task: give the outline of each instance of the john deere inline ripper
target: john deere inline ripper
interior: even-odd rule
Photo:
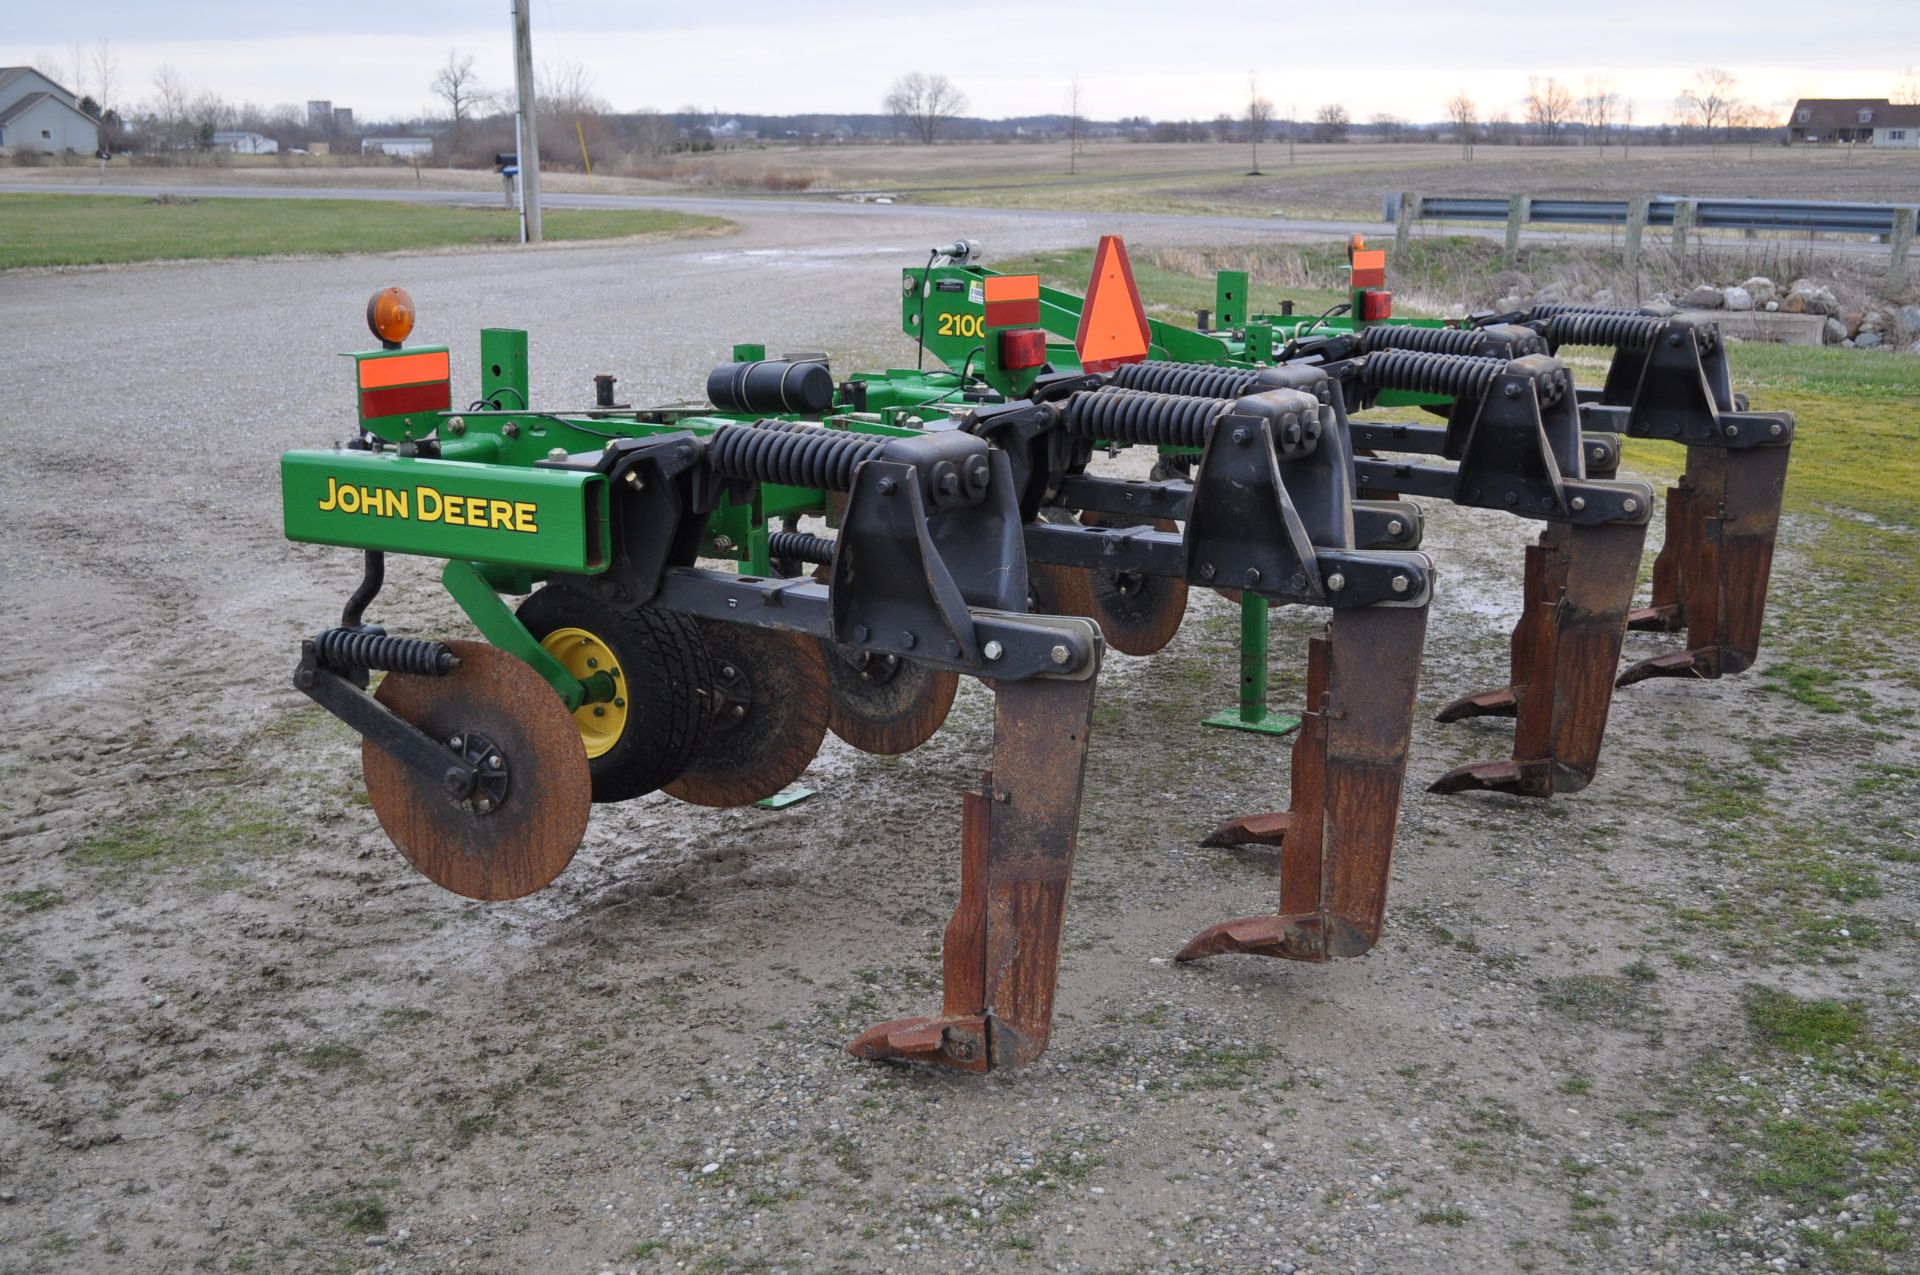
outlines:
[[[593,803],[659,791],[702,805],[740,805],[775,794],[803,770],[830,723],[856,746],[900,752],[937,729],[960,673],[978,677],[995,692],[993,769],[963,803],[961,898],[946,932],[942,1013],[875,1026],[848,1046],[864,1058],[912,1058],[975,1071],[1031,1060],[1046,1047],[1102,639],[1090,620],[1032,612],[1027,559],[1107,563],[1161,580],[1235,583],[1255,596],[1329,608],[1328,633],[1312,642],[1309,728],[1295,756],[1294,818],[1278,915],[1216,927],[1183,954],[1234,948],[1315,961],[1364,952],[1379,936],[1433,569],[1422,553],[1355,548],[1349,470],[1334,384],[1321,374],[1212,403],[1111,390],[1098,373],[1050,379],[1041,334],[1009,325],[987,360],[1011,391],[988,403],[953,373],[887,373],[834,385],[821,361],[736,360],[709,378],[711,405],[625,408],[600,377],[593,407],[555,413],[530,408],[524,332],[483,332],[479,398],[455,410],[447,348],[407,347],[412,301],[393,288],[369,302],[369,323],[384,348],[357,354],[358,424],[344,448],[282,457],[288,538],[364,550],[365,572],[337,625],[303,643],[295,685],[361,733],[369,799],[387,835],[422,874],[465,897],[498,901],[540,890],[571,862]],[[1119,419],[1146,438],[1170,438],[1200,453],[1180,507],[1185,531],[1052,525],[1035,516],[1050,484],[1075,483],[1081,508],[1127,510],[1147,486],[1084,474],[1093,439]],[[442,582],[486,642],[405,639],[365,623],[391,552],[445,559]],[[831,539],[772,521],[829,514]],[[700,566],[701,558],[733,558],[741,572]],[[531,594],[516,613],[501,594]]]
[[[1141,312],[1122,245],[1103,239],[1086,298],[1034,285],[1053,363],[1070,367],[1101,308],[1130,305],[1137,313],[1136,351],[1152,361],[1132,370],[1183,391],[1214,383],[1225,368],[1322,367],[1342,385],[1352,408],[1420,406],[1449,418],[1445,428],[1353,419],[1348,424],[1357,485],[1364,498],[1411,494],[1506,511],[1550,524],[1526,556],[1523,613],[1513,633],[1510,683],[1497,690],[1459,697],[1440,712],[1443,722],[1488,715],[1517,716],[1513,761],[1460,766],[1434,782],[1434,790],[1492,789],[1537,797],[1583,788],[1594,774],[1625,629],[1687,627],[1690,649],[1639,662],[1616,678],[1621,687],[1654,675],[1717,676],[1749,667],[1756,652],[1793,420],[1783,413],[1747,413],[1730,393],[1723,346],[1713,326],[1626,311],[1549,307],[1457,325],[1395,319],[1384,285],[1385,255],[1356,241],[1349,248],[1353,287],[1349,302],[1324,315],[1251,315],[1244,272],[1220,272],[1214,311],[1202,311],[1195,331],[1149,319]],[[905,273],[902,327],[952,367],[973,356],[983,295],[1007,281],[959,254]],[[1629,614],[1651,493],[1642,487],[1600,507],[1565,484],[1612,476],[1623,435],[1684,443],[1688,473],[1668,495],[1668,536],[1655,565],[1654,606]],[[1185,597],[1161,596],[1153,614],[1121,613],[1113,586],[1095,571],[1092,584],[1059,590],[1073,611],[1097,617],[1115,647],[1123,630],[1144,630],[1164,643],[1177,628]],[[1602,345],[1616,350],[1605,390],[1574,390],[1564,369],[1544,358],[1564,345]],[[1249,608],[1243,623],[1243,667],[1265,661],[1265,618]],[[1375,528],[1419,527],[1418,509],[1363,503]],[[1464,462],[1457,471],[1374,458],[1392,452],[1437,455]],[[1223,840],[1257,839],[1257,825],[1222,829]],[[1504,415],[1512,426],[1503,444],[1491,420]],[[1477,421],[1482,421],[1472,465],[1464,464]],[[1522,416],[1537,418],[1542,432],[1532,436]],[[1169,449],[1166,465],[1177,469],[1185,459]]]

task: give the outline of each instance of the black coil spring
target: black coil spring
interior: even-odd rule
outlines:
[[[1144,362],[1120,366],[1111,372],[1109,384],[1117,388],[1144,392],[1216,399],[1234,399],[1261,388],[1260,373],[1243,369],[1226,368],[1208,364],[1181,362]]]
[[[773,532],[769,534],[769,556],[772,560],[821,565],[831,563],[834,554],[835,540],[802,532]]]
[[[1508,360],[1407,350],[1388,349],[1369,354],[1363,360],[1361,375],[1365,384],[1372,389],[1390,389],[1456,397],[1481,397],[1493,378],[1508,368]]]
[[[1392,325],[1366,327],[1361,335],[1361,349],[1366,352],[1394,349],[1460,355],[1473,355],[1485,339],[1477,329],[1432,328]]]
[[[1543,334],[1554,349],[1564,345],[1589,346],[1608,346],[1631,351],[1650,349],[1663,323],[1661,319],[1631,311],[1594,309],[1590,310],[1565,310],[1548,316]]]
[[[335,628],[320,632],[313,640],[315,655],[319,662],[337,671],[363,669],[429,676],[444,676],[458,666],[458,659],[445,643],[427,640],[392,637],[373,629]]]
[[[832,492],[850,491],[855,467],[883,449],[886,440],[824,429],[804,422],[769,420],[750,425],[727,425],[715,431],[708,439],[708,457],[715,472],[726,478],[816,488]]]
[[[1068,401],[1065,422],[1066,430],[1075,436],[1137,445],[1203,447],[1210,424],[1231,406],[1231,400],[1145,392],[1108,387],[1094,392],[1075,393]]]

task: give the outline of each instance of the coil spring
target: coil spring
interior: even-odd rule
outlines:
[[[816,488],[832,492],[850,491],[856,466],[880,452],[886,441],[826,429],[801,422],[769,420],[750,425],[728,425],[710,435],[708,458],[715,472],[726,478]]]
[[[1369,388],[1392,389],[1456,397],[1482,397],[1493,378],[1508,367],[1505,359],[1389,349],[1368,354],[1362,364],[1362,377]]]
[[[1203,447],[1210,425],[1232,405],[1228,399],[1187,397],[1107,387],[1091,393],[1075,393],[1068,401],[1065,421],[1066,431],[1078,437],[1109,440],[1119,443],[1160,446]]]
[[[774,532],[769,534],[769,557],[774,560],[819,565],[831,563],[835,548],[835,540],[802,532]]]
[[[1478,329],[1456,329],[1385,325],[1368,327],[1362,333],[1362,351],[1369,352],[1391,349],[1458,355],[1474,355],[1485,339]]]
[[[1628,310],[1590,310],[1564,310],[1548,317],[1544,333],[1550,345],[1556,349],[1563,345],[1608,346],[1631,351],[1650,349],[1664,321]]]
[[[1261,388],[1260,373],[1197,363],[1177,362],[1144,362],[1122,366],[1113,370],[1109,384],[1120,389],[1181,396],[1222,399],[1234,399]]]
[[[335,627],[321,632],[313,640],[315,655],[319,662],[337,671],[345,672],[353,669],[376,670],[426,676],[444,676],[458,667],[458,658],[445,643],[388,636],[376,629]]]

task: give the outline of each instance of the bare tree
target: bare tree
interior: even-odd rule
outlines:
[[[1528,123],[1535,127],[1544,141],[1553,145],[1572,113],[1573,101],[1571,91],[1554,77],[1529,77],[1526,110]]]
[[[451,132],[448,153],[449,167],[461,146],[463,126],[483,94],[474,69],[474,57],[470,54],[463,57],[450,47],[446,63],[436,73],[429,87],[433,94],[445,103],[451,120]]]
[[[1077,159],[1080,147],[1083,124],[1082,112],[1083,98],[1083,88],[1081,79],[1077,72],[1070,79],[1067,95],[1067,130],[1069,146],[1069,174],[1077,173]]]
[[[1680,94],[1677,103],[1684,121],[1702,131],[1711,145],[1716,131],[1731,127],[1734,110],[1738,103],[1735,93],[1738,81],[1730,72],[1716,68],[1705,68],[1695,72],[1691,85]]]
[[[185,143],[189,116],[189,98],[187,89],[170,63],[161,66],[156,73],[153,82],[155,97],[149,109],[157,134],[166,145],[176,147]]]
[[[1370,117],[1370,122],[1380,139],[1384,142],[1390,143],[1399,141],[1409,123],[1402,117],[1389,113],[1376,113]]]
[[[1257,159],[1259,143],[1264,140],[1274,113],[1273,103],[1259,93],[1257,78],[1250,72],[1248,77],[1249,97],[1244,118],[1246,134],[1251,150],[1250,175],[1256,175],[1260,172]]]
[[[1351,119],[1345,107],[1338,103],[1323,105],[1316,113],[1312,137],[1315,142],[1328,143],[1341,143],[1346,142]]]
[[[1583,142],[1596,141],[1604,149],[1609,142],[1613,119],[1618,107],[1619,98],[1610,82],[1604,79],[1588,78],[1584,94],[1576,104],[1576,116],[1585,128]]]
[[[1462,148],[1462,159],[1470,161],[1478,123],[1476,103],[1463,89],[1445,103],[1446,114],[1452,126],[1455,139]]]
[[[1622,137],[1623,159],[1630,156],[1635,110],[1635,105],[1632,97],[1628,97],[1623,100],[1622,111]]]
[[[1892,93],[1891,100],[1895,104],[1920,105],[1920,71],[1912,66],[1901,68]]]
[[[112,49],[110,41],[103,39],[96,43],[91,52],[92,77],[96,100],[101,108],[103,122],[110,113],[116,122],[119,117],[118,87],[119,69],[118,60]]]
[[[897,121],[911,126],[923,144],[933,144],[942,127],[966,109],[967,97],[943,75],[915,71],[904,74],[895,81],[885,99],[886,109]]]

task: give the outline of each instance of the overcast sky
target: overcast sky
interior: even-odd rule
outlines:
[[[1635,121],[1663,119],[1693,70],[1712,65],[1735,73],[1743,99],[1781,105],[1798,96],[1886,96],[1920,57],[1920,0],[1858,0],[1832,6],[1800,0],[1628,0],[1563,4],[1555,0],[1185,5],[1156,0],[917,3],[913,0],[730,0],[672,4],[577,0],[532,0],[536,61],[581,63],[616,110],[699,108],[767,114],[876,111],[890,80],[907,69],[945,73],[969,96],[971,115],[1004,116],[1062,111],[1068,79],[1078,72],[1089,117],[1207,118],[1244,107],[1249,70],[1282,116],[1341,101],[1358,119],[1383,110],[1423,122],[1443,118],[1442,101],[1464,87],[1483,113],[1518,112],[1528,75],[1554,75],[1578,88],[1598,76],[1635,101]],[[324,97],[368,120],[428,113],[428,82],[451,48],[473,55],[485,85],[511,85],[509,0],[340,0],[299,4],[260,0],[9,0],[0,27],[0,65],[71,59],[71,44],[112,40],[122,103],[149,97],[155,71],[170,63],[188,87],[262,105]],[[1284,16],[1248,19],[1262,8]]]

